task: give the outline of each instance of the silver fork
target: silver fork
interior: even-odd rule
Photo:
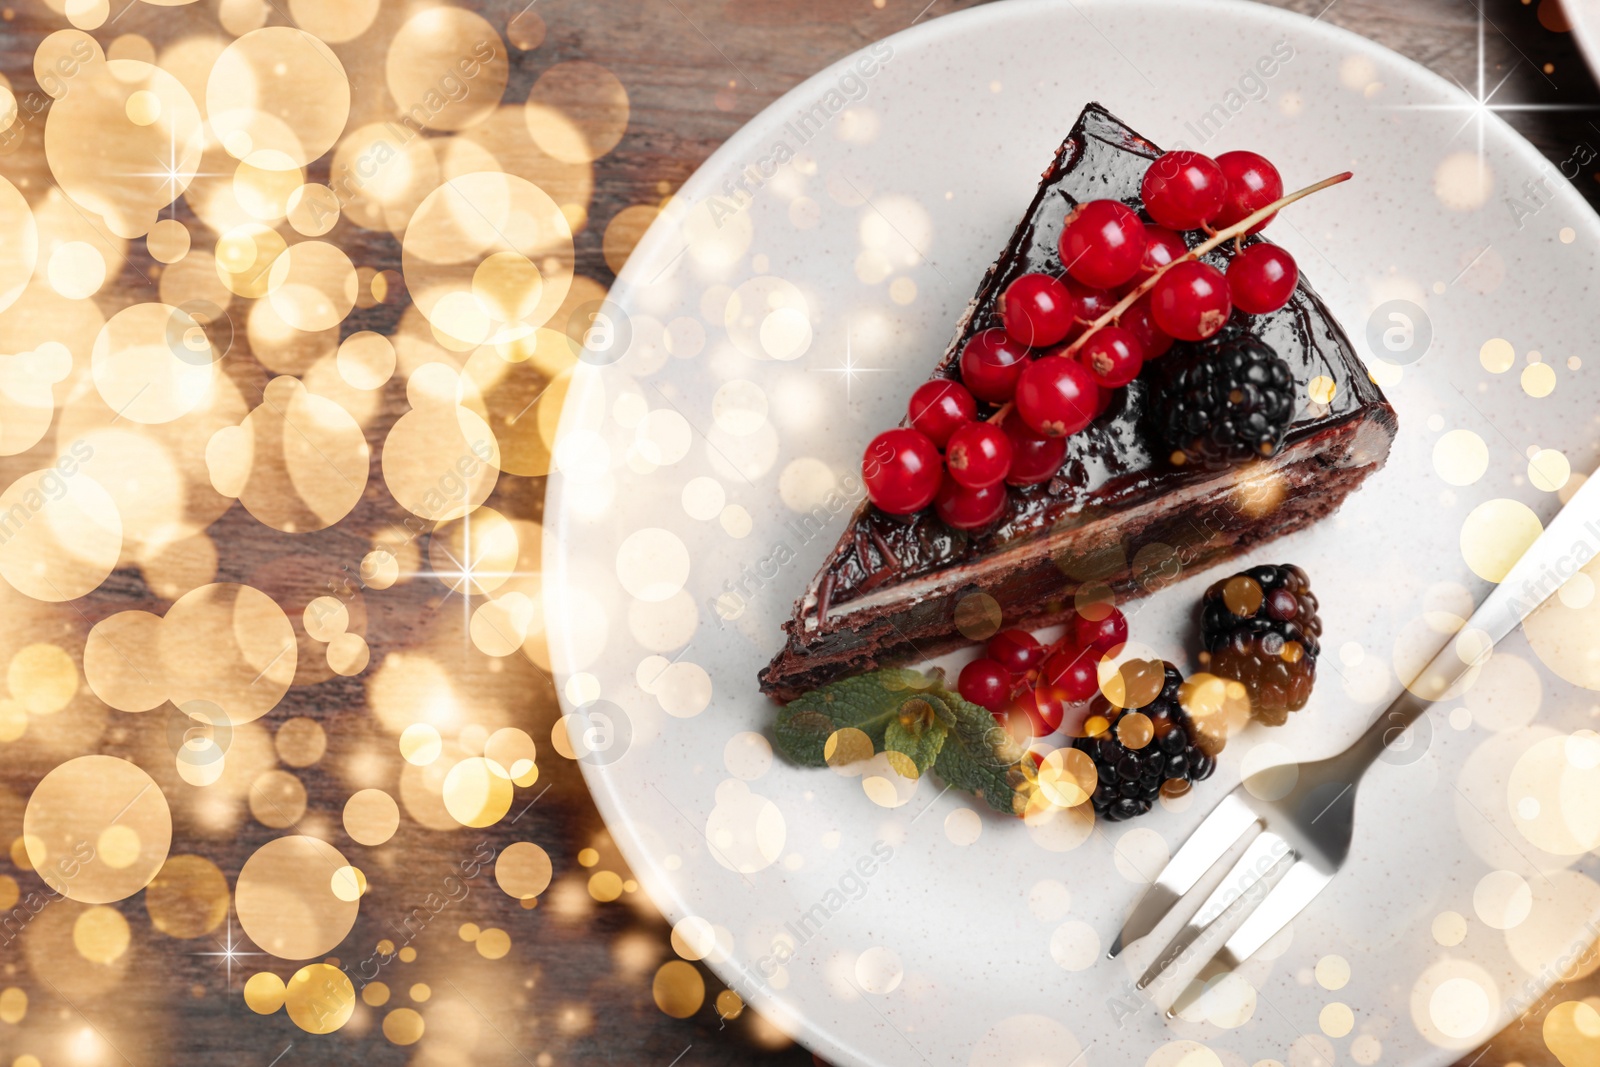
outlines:
[[[1290,922],[1329,884],[1350,853],[1357,786],[1365,772],[1408,727],[1569,578],[1600,551],[1600,475],[1600,471],[1580,488],[1457,633],[1355,743],[1337,756],[1300,765],[1293,789],[1277,800],[1261,800],[1242,785],[1222,799],[1163,869],[1136,906],[1110,949],[1111,958],[1152,931],[1220,860],[1249,835],[1256,834],[1240,858],[1141,977],[1136,986],[1143,991],[1186,952],[1208,928],[1242,899],[1246,917],[1201,972],[1214,974],[1237,967]],[[1288,868],[1264,896],[1258,896],[1264,880],[1284,866]]]

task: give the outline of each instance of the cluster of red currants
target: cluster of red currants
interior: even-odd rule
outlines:
[[[1299,276],[1290,254],[1268,242],[1239,247],[1225,273],[1193,256],[1180,231],[1205,230],[1213,244],[1233,229],[1238,237],[1264,228],[1272,214],[1244,229],[1240,225],[1284,196],[1281,176],[1268,159],[1242,150],[1211,157],[1187,150],[1166,153],[1151,163],[1141,183],[1141,198],[1149,223],[1121,201],[1106,199],[1082,202],[1068,215],[1058,242],[1064,276],[1026,273],[1011,281],[998,300],[1001,326],[980,331],[966,342],[959,359],[960,380],[934,379],[916,390],[909,405],[909,426],[888,430],[870,442],[862,471],[869,496],[880,511],[903,516],[933,505],[944,523],[957,530],[983,530],[1005,511],[1007,487],[1042,483],[1054,476],[1065,456],[1065,437],[1081,431],[1110,404],[1116,390],[1137,378],[1145,361],[1163,355],[1176,340],[1201,341],[1219,332],[1235,307],[1253,315],[1275,311],[1289,300]],[[978,419],[979,401],[1000,409],[988,422]]]
[[[1002,725],[1023,716],[1033,737],[1045,736],[1064,727],[1070,736],[1081,736],[1081,722],[1067,719],[1069,711],[1087,715],[1088,703],[1099,690],[1099,663],[1105,656],[1117,654],[1128,639],[1128,622],[1116,607],[1099,606],[1087,614],[1075,614],[1061,638],[1046,646],[1030,633],[1019,629],[1002,630],[989,639],[985,655],[965,665],[959,675],[957,689],[963,699],[989,710]]]

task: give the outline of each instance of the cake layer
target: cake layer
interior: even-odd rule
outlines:
[[[839,608],[825,631],[811,631],[804,642],[790,640],[762,675],[763,691],[784,702],[836,678],[929,658],[973,642],[963,631],[985,634],[995,629],[986,619],[997,608],[1006,626],[1036,629],[1066,621],[1078,592],[1084,585],[1106,583],[1121,601],[1137,598],[1231,558],[1263,542],[1297,531],[1331,513],[1385,459],[1394,430],[1392,420],[1352,418],[1285,448],[1273,459],[1192,482],[1166,495],[1102,514],[1094,521],[1071,524],[1009,550],[866,596]]]
[[[1055,478],[1043,485],[1011,489],[1007,510],[995,527],[972,536],[949,529],[929,509],[907,518],[886,515],[864,502],[785,624],[787,644],[760,677],[763,691],[782,700],[844,674],[933,655],[964,643],[955,608],[977,589],[995,598],[1007,625],[1042,625],[1064,616],[1082,581],[1110,581],[1122,597],[1142,594],[1138,559],[1153,560],[1164,546],[1187,553],[1179,565],[1186,571],[1220,562],[1251,545],[1297,528],[1330,511],[1386,458],[1396,428],[1395,415],[1357,357],[1340,327],[1302,275],[1294,295],[1281,310],[1248,319],[1248,328],[1287,363],[1297,383],[1298,402],[1284,446],[1272,460],[1222,474],[1174,465],[1155,441],[1152,401],[1163,381],[1197,355],[1182,344],[1149,365],[1088,428],[1068,438],[1065,461]],[[998,325],[997,297],[1014,278],[1027,272],[1063,274],[1057,244],[1066,216],[1079,201],[1110,197],[1136,208],[1143,171],[1161,151],[1095,103],[1087,106],[1044,175],[1027,214],[982,282],[931,377],[958,378],[959,353],[973,333]],[[1277,481],[1280,495],[1241,509],[1227,503],[1240,487]],[[1231,243],[1204,258],[1223,270],[1232,254]],[[1184,236],[1192,248],[1206,236],[1198,231]],[[1194,530],[1214,530],[1196,541]]]

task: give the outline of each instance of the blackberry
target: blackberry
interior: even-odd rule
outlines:
[[[1268,344],[1231,322],[1211,340],[1188,345],[1190,359],[1165,384],[1155,404],[1158,436],[1171,452],[1173,463],[1221,469],[1250,459],[1273,456],[1280,448],[1293,417],[1296,385],[1290,368]]]
[[[1109,726],[1095,736],[1074,739],[1073,745],[1091,757],[1097,769],[1097,783],[1090,799],[1097,817],[1114,823],[1148,812],[1169,781],[1182,786],[1167,786],[1168,792],[1181,795],[1191,783],[1207,779],[1215,769],[1215,757],[1202,749],[1192,721],[1180,704],[1179,691],[1184,678],[1171,663],[1163,663],[1164,677],[1159,695],[1141,708],[1124,710],[1111,705],[1104,695],[1096,694],[1089,708],[1089,723],[1102,718]]]
[[[1283,725],[1289,713],[1304,707],[1313,688],[1322,630],[1317,601],[1304,571],[1293,565],[1265,565],[1253,567],[1213,584],[1202,597],[1201,631],[1207,669],[1214,675],[1243,683],[1249,695],[1252,718],[1270,725]]]

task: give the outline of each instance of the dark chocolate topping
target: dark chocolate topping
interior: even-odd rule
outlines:
[[[1149,407],[1161,381],[1196,356],[1193,347],[1179,343],[1121,391],[1095,423],[1068,438],[1064,464],[1049,484],[1009,489],[1009,508],[999,524],[974,536],[949,529],[929,509],[908,518],[889,516],[868,506],[859,517],[852,550],[836,553],[827,567],[830,607],[836,607],[884,585],[986,555],[1026,539],[1162,493],[1194,473],[1173,464],[1155,440]],[[999,324],[998,297],[1012,280],[1025,273],[1063,274],[1057,243],[1068,212],[1081,201],[1112,197],[1140,211],[1139,187],[1147,166],[1162,150],[1129,129],[1097,103],[1086,106],[1043,178],[1028,211],[998,261],[988,270],[967,316],[932,376],[959,379],[958,356],[970,336]],[[1294,295],[1280,311],[1247,318],[1248,328],[1285,359],[1302,390],[1314,377],[1327,377],[1335,387],[1330,405],[1312,404],[1303,398],[1285,444],[1304,439],[1384,399],[1362,368],[1342,330],[1303,276]],[[1231,241],[1203,258],[1223,270],[1234,252]],[[1192,248],[1207,237],[1196,230],[1183,236]]]

